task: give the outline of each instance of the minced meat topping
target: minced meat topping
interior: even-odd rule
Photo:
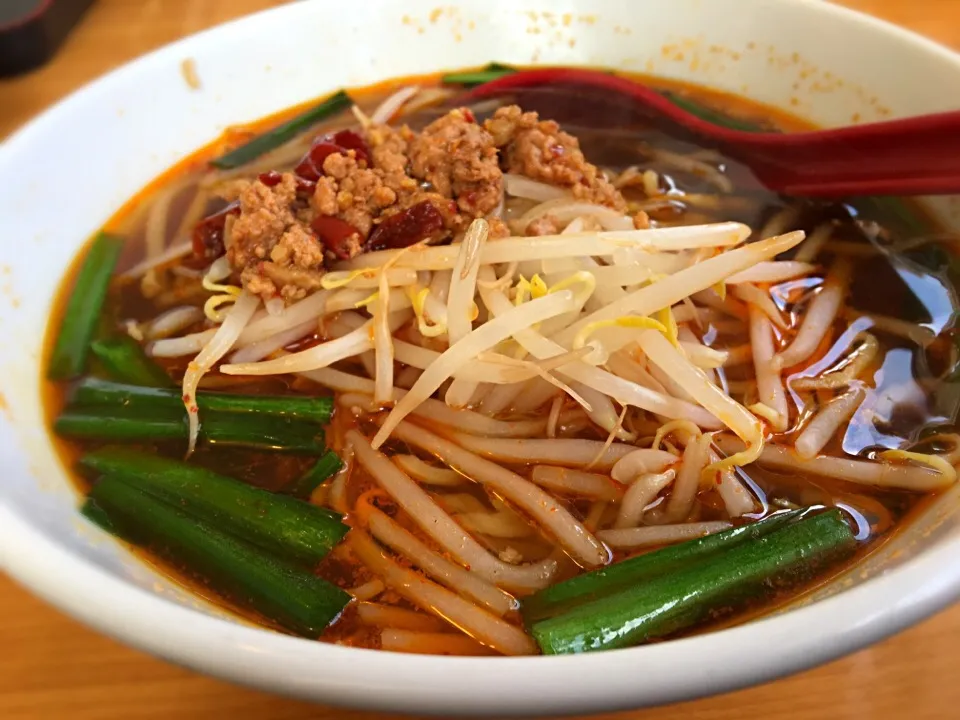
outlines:
[[[455,110],[427,126],[410,144],[410,173],[413,177],[431,184],[435,191],[446,197],[455,198],[460,211],[470,217],[482,217],[494,211],[500,203],[503,195],[503,180],[493,136],[476,122],[467,110]]]
[[[293,173],[266,173],[255,180],[232,185],[229,195],[240,205],[227,242],[227,256],[246,290],[267,299],[279,297],[292,302],[319,288],[326,266],[339,259],[348,259],[366,250],[403,247],[422,240],[441,241],[461,232],[476,217],[490,218],[492,239],[510,234],[498,216],[503,200],[505,171],[570,190],[573,197],[625,211],[624,198],[583,155],[576,138],[560,130],[558,124],[512,106],[501,108],[481,126],[467,109],[457,109],[439,118],[417,133],[405,127],[374,126],[361,133],[347,131],[317,139],[312,149]],[[542,234],[554,231],[552,218],[545,218],[528,232]]]
[[[503,164],[508,172],[523,175],[535,180],[570,189],[575,198],[609,206],[617,210],[626,210],[626,202],[620,193],[602,175],[597,167],[587,162],[575,137],[560,130],[559,125],[553,120],[540,120],[536,112],[522,112],[518,106],[507,106],[497,110],[492,118],[486,121],[485,126],[502,152]]]

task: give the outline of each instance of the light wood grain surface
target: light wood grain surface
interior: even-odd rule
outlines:
[[[7,579],[0,576],[0,720],[71,718],[75,720],[173,718],[295,720],[303,719],[388,720],[388,716],[344,711],[304,704],[225,684],[167,664],[122,646],[83,627],[35,599]],[[788,679],[728,695],[658,709],[606,716],[610,720],[731,720],[754,717],[769,720],[928,720],[960,717],[960,682],[955,681],[960,660],[960,605],[866,651]],[[277,0],[99,0],[51,64],[25,77],[0,82],[0,139],[42,109],[85,82],[134,57],[183,36],[243,14],[280,4]],[[847,0],[844,4],[883,17],[960,50],[960,0]]]

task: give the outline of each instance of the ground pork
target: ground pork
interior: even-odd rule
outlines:
[[[492,136],[496,146],[501,149],[501,165],[509,172],[523,175],[552,185],[569,188],[576,198],[605,205],[621,211],[626,209],[626,202],[622,196],[582,154],[577,138],[562,131],[554,120],[539,120],[537,113],[531,112],[523,113],[517,105],[498,108],[493,117],[485,121],[485,127]]]
[[[454,111],[438,119],[418,135],[405,126],[398,129],[378,125],[366,130],[365,140],[369,146],[372,168],[361,168],[353,153],[329,155],[323,162],[324,176],[318,180],[310,205],[317,215],[335,217],[355,228],[360,239],[350,253],[339,253],[342,258],[364,249],[398,248],[423,239],[438,241],[463,230],[469,219],[485,215],[499,206],[502,196],[502,176],[491,136],[461,111]]]
[[[324,256],[323,247],[316,237],[298,216],[296,205],[296,180],[292,174],[284,173],[277,184],[271,187],[258,180],[250,182],[238,192],[240,214],[231,225],[230,240],[227,256],[234,270],[239,272],[242,284],[250,292],[267,299],[278,296],[288,300],[295,300],[318,288],[323,271]]]
[[[325,175],[318,180],[312,203],[314,210],[319,214],[336,216],[353,226],[363,238],[369,235],[375,219],[381,214],[382,210],[395,204],[398,199],[397,193],[385,184],[382,173],[376,170],[359,167],[353,150],[345,154],[333,153],[324,160],[323,167]]]
[[[257,180],[232,183],[227,192],[239,202],[239,214],[232,223],[227,255],[246,289],[266,299],[279,296],[291,302],[319,288],[325,264],[336,258],[350,258],[366,250],[404,247],[419,240],[440,241],[462,232],[472,219],[493,214],[503,204],[503,169],[570,190],[575,197],[621,210],[627,208],[622,196],[581,153],[577,139],[560,130],[558,124],[513,106],[500,109],[481,127],[468,110],[455,110],[433,121],[419,134],[406,127],[375,126],[362,131],[370,166],[358,160],[358,149],[329,153],[309,180],[317,180],[311,195],[292,173],[268,173]],[[557,221],[548,215],[523,228],[530,235],[554,234],[559,230]],[[491,218],[491,240],[509,236],[508,226],[498,218]],[[638,228],[647,224],[642,212],[634,220]]]
[[[314,227],[323,239],[329,222],[322,218],[329,217],[347,223],[356,231],[356,235],[336,243],[338,257],[349,258],[367,249],[399,248],[422,239],[441,240],[462,227],[463,220],[455,203],[437,192],[428,192],[421,189],[421,182],[408,174],[409,160],[407,153],[415,135],[408,127],[396,129],[385,126],[376,126],[367,130],[364,138],[370,148],[371,168],[360,167],[353,151],[343,154],[331,154],[324,160],[322,177],[318,180],[310,205],[317,216]],[[334,225],[332,231],[342,234],[343,230]],[[426,201],[431,207],[422,206]]]
[[[443,196],[456,199],[459,210],[470,218],[482,217],[495,210],[500,204],[503,193],[503,179],[493,138],[486,130],[475,122],[472,113],[466,110],[454,110],[433,122],[409,143],[410,170],[413,177],[429,182],[435,191]]]
[[[366,133],[366,140],[370,149],[373,166],[382,178],[384,185],[390,188],[400,197],[419,189],[419,183],[406,172],[409,165],[408,150],[410,141],[416,136],[407,125],[397,129],[384,125],[370,128]]]

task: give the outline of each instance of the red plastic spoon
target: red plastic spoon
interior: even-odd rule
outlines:
[[[562,84],[588,87],[617,93],[670,120],[747,165],[769,189],[789,195],[832,198],[872,195],[960,194],[960,110],[837,129],[787,134],[737,131],[713,124],[683,110],[652,89],[625,78],[598,71],[564,68],[545,68],[513,73],[476,87],[468,95],[472,100],[488,97],[523,88]]]

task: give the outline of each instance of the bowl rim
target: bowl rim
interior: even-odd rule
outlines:
[[[0,566],[13,578],[66,613],[108,635],[167,660],[224,679],[274,692],[330,704],[395,712],[468,715],[518,714],[555,715],[620,710],[684,700],[745,687],[803,670],[854,651],[898,631],[951,604],[960,594],[960,566],[954,560],[960,550],[960,537],[948,540],[899,566],[835,596],[789,612],[719,631],[654,645],[586,655],[518,658],[469,658],[409,655],[338,646],[297,638],[203,614],[120,579],[72,552],[0,501]],[[112,83],[139,71],[142,66],[176,57],[209,37],[254,23],[265,13],[289,13],[292,20],[303,6],[296,3],[245,16],[169,44],[132,61],[68,95],[7,138],[0,150],[0,166],[5,154],[29,142],[88,93],[108,91]],[[931,40],[877,18],[819,0],[777,0],[825,17],[866,26],[960,69],[960,55]],[[675,671],[689,664],[691,657],[710,657],[710,667],[694,679]],[[642,673],[623,672],[624,661],[642,663]],[[104,612],[101,604],[106,597],[112,602],[111,612]],[[877,608],[870,599],[884,598],[884,606]],[[536,692],[537,687],[550,688],[550,694]]]

